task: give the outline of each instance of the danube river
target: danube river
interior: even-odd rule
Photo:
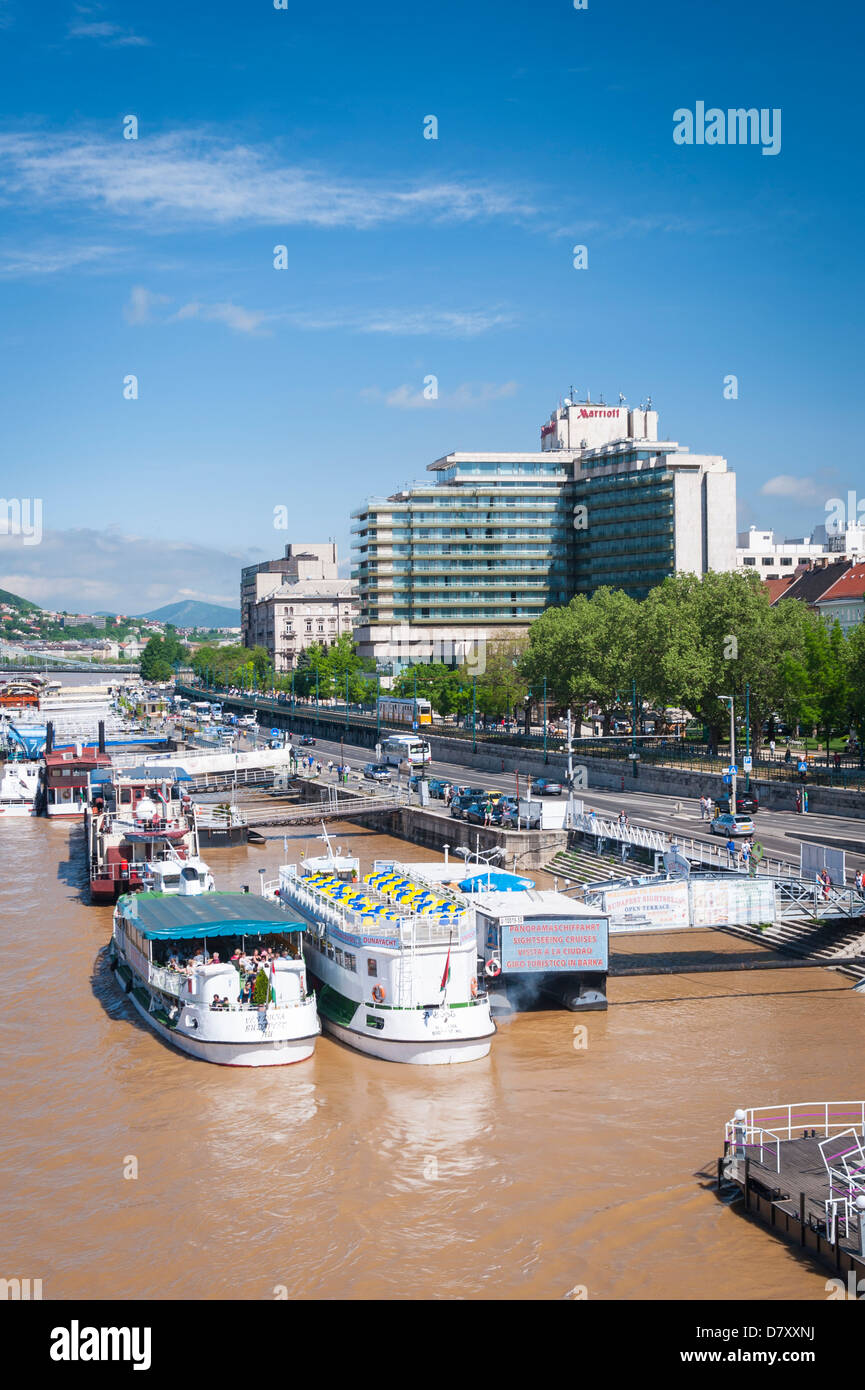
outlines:
[[[366,1059],[323,1036],[312,1060],[286,1068],[228,1070],[190,1060],[156,1039],[116,988],[104,964],[112,912],[88,905],[81,828],[20,819],[2,826],[4,1105],[2,1227],[5,1277],[42,1279],[44,1298],[567,1298],[583,1288],[589,1298],[823,1299],[827,1275],[717,1200],[706,1182],[721,1148],[724,1122],[738,1105],[860,1097],[864,999],[837,975],[809,970],[620,979],[610,983],[611,1007],[606,1014],[530,1013],[501,1025],[487,1060],[450,1068],[415,1068]],[[284,856],[281,836],[264,847],[210,851],[218,887],[257,886],[260,866],[272,877]],[[360,855],[364,872],[374,856],[424,857],[420,849],[347,825],[333,839]],[[741,952],[744,943],[702,933],[686,946]],[[288,840],[289,860],[322,848],[306,830]],[[575,1048],[575,1027],[587,1027],[586,1048]]]

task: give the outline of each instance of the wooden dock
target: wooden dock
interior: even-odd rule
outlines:
[[[844,1279],[852,1273],[851,1283],[854,1289],[865,1276],[865,1257],[861,1253],[860,1219],[851,1204],[857,1192],[865,1192],[865,1178],[848,1185],[840,1174],[844,1170],[830,1157],[833,1151],[848,1144],[859,1150],[864,1143],[863,1102],[822,1103],[781,1106],[746,1112],[747,1119],[737,1133],[734,1120],[728,1124],[723,1157],[718,1160],[718,1190],[730,1182],[740,1189],[745,1211],[763,1222],[778,1235],[802,1248]],[[831,1195],[838,1199],[834,1207],[826,1207]],[[834,1174],[830,1184],[830,1165]],[[774,1128],[765,1127],[770,1120]]]

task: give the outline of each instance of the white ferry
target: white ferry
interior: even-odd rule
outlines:
[[[41,782],[42,770],[41,763],[31,760],[15,761],[11,760],[0,764],[0,819],[35,816]]]
[[[429,884],[379,865],[360,883],[358,859],[331,855],[281,867],[278,885],[268,885],[292,915],[302,916],[308,925],[303,945],[308,968],[318,987],[318,1006],[324,1029],[338,1040],[373,1057],[405,1063],[433,1065],[472,1061],[487,1056],[495,1030],[482,974],[478,970],[474,913],[465,901],[449,889],[430,890]]]
[[[302,922],[294,921],[278,903],[246,893],[196,892],[183,889],[177,894],[143,893],[123,895],[116,904],[110,958],[113,974],[143,1018],[161,1038],[195,1058],[224,1065],[243,1066],[285,1065],[310,1058],[320,1031],[315,995],[308,987],[301,946]],[[253,1003],[253,983],[263,969],[266,980],[266,1002]]]

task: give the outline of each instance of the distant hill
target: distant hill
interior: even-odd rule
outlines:
[[[166,605],[139,615],[139,617],[172,624],[179,627],[196,627],[206,629],[225,627],[239,627],[241,623],[240,610],[196,601],[187,600]]]
[[[41,611],[39,605],[25,599],[9,591],[0,588],[0,603],[5,603],[17,609],[22,612],[36,612]]]

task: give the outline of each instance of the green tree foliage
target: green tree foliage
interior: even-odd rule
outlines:
[[[273,675],[271,662],[266,649],[260,646],[250,649],[235,644],[228,646],[202,645],[193,655],[191,661],[192,668],[196,675],[208,681],[215,681],[217,686],[235,685],[247,689],[267,690],[271,687]]]
[[[165,681],[171,678],[176,664],[186,660],[189,651],[178,639],[170,628],[164,637],[151,636],[141,655],[140,668],[142,677],[146,680],[155,681]]]

